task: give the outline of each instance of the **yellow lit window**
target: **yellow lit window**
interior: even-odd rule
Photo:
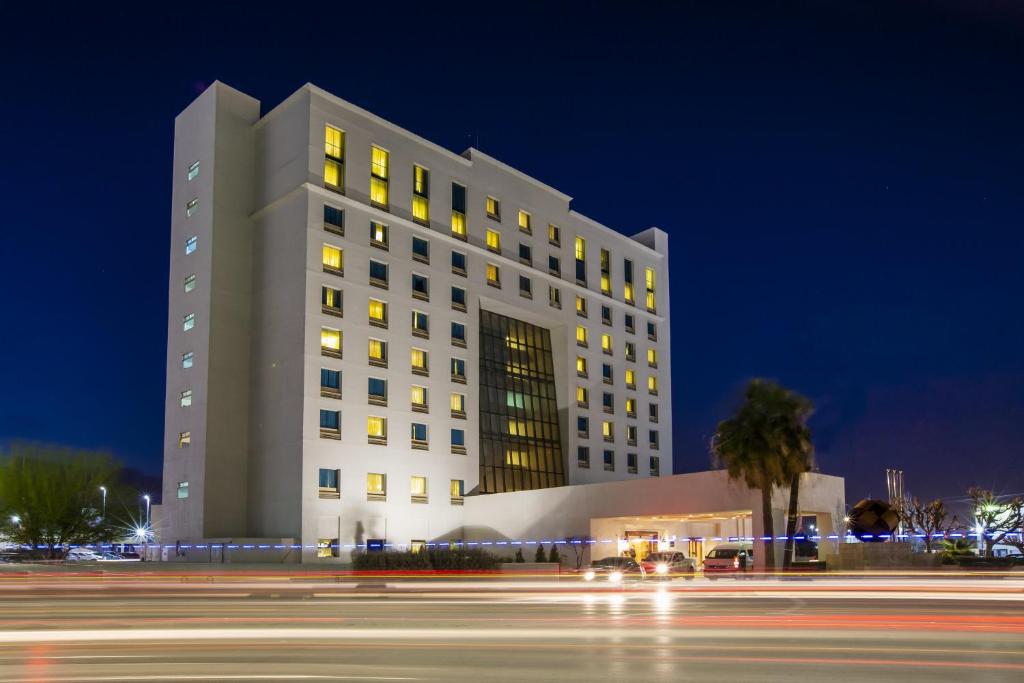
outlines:
[[[386,342],[376,339],[370,338],[368,344],[368,357],[371,361],[386,362]]]
[[[586,376],[587,372],[587,359],[581,356],[577,356],[576,363],[577,373],[580,375]]]
[[[453,210],[452,215],[451,230],[453,235],[464,237],[466,236],[466,219],[463,213]]]
[[[610,275],[602,273],[600,282],[601,286],[601,292],[604,294],[611,294],[611,286]]]
[[[652,312],[656,310],[655,287],[655,270],[652,268],[646,268],[645,271],[646,293],[646,306],[648,310]]]
[[[411,485],[410,492],[412,496],[419,497],[427,497],[427,478],[422,476],[411,476]]]
[[[323,245],[322,256],[323,266],[328,269],[335,271],[343,271],[343,250],[329,245]]]
[[[528,452],[510,448],[506,450],[506,456],[505,461],[506,465],[526,467],[533,461]]]
[[[377,416],[368,416],[367,421],[368,437],[378,439],[385,439],[387,436],[387,422],[386,418]]]
[[[576,340],[578,345],[585,346],[587,345],[587,329],[582,326],[577,326],[576,331]]]
[[[587,303],[585,298],[576,295],[576,308],[577,314],[585,317],[587,314]]]
[[[341,352],[341,345],[342,335],[341,331],[328,328],[322,328],[321,333],[321,348],[337,352]]]
[[[367,492],[368,494],[381,496],[386,495],[386,475],[378,473],[367,473]]]
[[[411,351],[411,365],[413,369],[426,370],[427,368],[427,363],[428,359],[427,354],[424,350],[413,348]]]
[[[635,296],[633,284],[627,282],[624,286],[624,300],[628,303],[632,304],[635,301],[634,296]]]
[[[191,432],[189,431],[179,432],[178,445],[179,448],[186,448],[190,446],[191,440]]]
[[[460,393],[452,393],[450,403],[452,412],[465,412],[465,396]]]
[[[489,284],[500,285],[500,272],[497,265],[488,263],[487,266],[487,280]]]
[[[602,350],[606,353],[611,354],[613,349],[613,345],[612,338],[610,334],[602,334],[601,341]]]
[[[372,322],[383,323],[387,323],[387,305],[385,302],[373,299],[369,299],[368,306],[369,320]]]
[[[627,415],[634,416],[636,413],[636,400],[632,398],[626,398],[626,409]]]
[[[575,239],[575,256],[576,260],[583,261],[586,257],[586,244],[585,240],[581,237],[577,236]]]
[[[577,386],[576,391],[576,400],[578,405],[586,405],[588,401],[587,389],[581,386]]]
[[[525,211],[520,210],[518,214],[518,223],[520,230],[521,230],[527,233],[532,233],[531,222],[531,218],[530,214]]]
[[[413,385],[411,388],[411,404],[414,406],[418,406],[422,407],[427,405],[427,391],[426,387]]]
[[[649,366],[653,367],[657,367],[657,354],[656,349],[650,348],[647,352],[647,361]]]
[[[413,190],[414,194],[425,197],[429,197],[429,171],[426,169],[418,165],[414,165],[414,186]]]
[[[508,430],[510,435],[526,436],[527,428],[527,423],[523,420],[509,418],[508,423]]]
[[[635,371],[628,368],[625,372],[625,378],[627,387],[631,388],[635,388],[636,385],[635,380]]]
[[[322,287],[322,302],[323,306],[333,309],[340,309],[342,306],[342,295],[340,291],[329,287]]]
[[[456,479],[452,479],[450,482],[450,496],[453,498],[462,498],[464,494],[464,485],[463,480]]]
[[[331,126],[325,126],[325,156],[331,157],[337,159],[343,159],[344,155],[344,132]]]
[[[610,262],[610,252],[605,249],[600,249],[600,262],[601,278],[600,283],[602,294],[611,295]]]
[[[486,201],[486,210],[488,217],[495,219],[500,220],[500,204],[499,200],[491,196],[487,196]]]
[[[650,393],[657,393],[657,381],[656,376],[648,376],[648,389]]]
[[[486,246],[492,251],[500,253],[501,248],[500,239],[500,234],[496,231],[488,229],[486,232]]]
[[[429,200],[426,198],[414,195],[412,203],[412,212],[414,220],[423,223],[429,223]]]
[[[602,434],[605,439],[610,440],[614,438],[613,427],[613,423],[609,421],[602,421]]]
[[[325,158],[324,163],[324,184],[336,188],[343,188],[343,183],[342,166],[338,161],[329,158]]]
[[[370,197],[373,204],[386,207],[388,203],[389,153],[382,149],[373,145],[371,155],[371,186]]]

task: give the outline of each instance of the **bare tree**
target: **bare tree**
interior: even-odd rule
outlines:
[[[589,536],[573,536],[565,538],[565,543],[571,548],[574,554],[575,568],[577,570],[581,569],[587,547],[591,545],[593,541],[593,537]]]
[[[950,531],[959,527],[959,522],[955,515],[951,519],[942,499],[935,499],[924,503],[918,497],[904,498],[897,503],[897,507],[901,520],[910,534],[922,534],[926,551],[930,554],[933,550],[933,535],[940,534],[944,536]]]
[[[977,531],[982,534],[985,557],[992,557],[994,553],[994,546],[1003,543],[1012,534],[1019,534],[1024,523],[1024,499],[1017,497],[1004,502],[991,490],[973,487],[967,491],[972,503]]]

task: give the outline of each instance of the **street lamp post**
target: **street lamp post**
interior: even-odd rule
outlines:
[[[149,494],[144,494],[143,498],[145,502],[146,506],[145,525],[147,529],[150,527],[150,505],[151,499]]]
[[[104,486],[100,486],[99,489],[102,495],[102,510],[101,518],[104,522],[105,520],[106,501],[107,495],[107,488]]]

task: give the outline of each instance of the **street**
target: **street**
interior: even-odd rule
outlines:
[[[398,580],[314,574],[151,574],[143,577],[124,572],[110,575],[0,575],[0,681],[244,681],[255,680],[394,681],[606,681],[751,680],[774,681],[954,680],[1015,681],[1024,679],[1024,580],[1013,577],[841,577],[629,584],[619,588],[572,581],[479,579]]]

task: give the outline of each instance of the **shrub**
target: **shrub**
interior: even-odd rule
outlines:
[[[518,548],[514,556],[514,563],[525,563],[525,560],[523,556],[521,548]]]
[[[547,561],[547,557],[544,550],[544,546],[542,544],[538,544],[535,555],[534,562],[539,563],[543,563]]]
[[[357,552],[352,555],[354,570],[484,570],[497,568],[501,561],[499,557],[484,550],[459,546],[437,546],[423,549],[418,552],[407,551]]]
[[[548,562],[561,564],[561,557],[557,549],[557,545],[553,543],[551,547],[548,559]]]

